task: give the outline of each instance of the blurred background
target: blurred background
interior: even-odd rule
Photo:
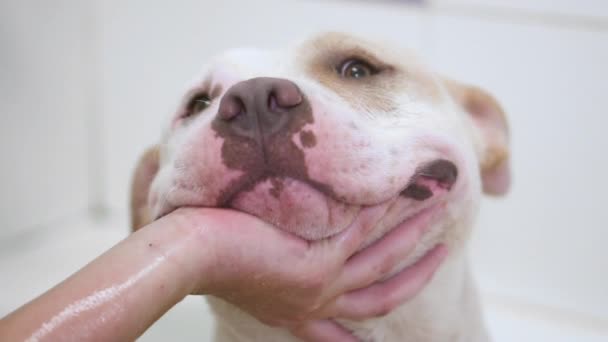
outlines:
[[[489,324],[497,341],[608,341],[608,211],[605,207],[608,190],[608,83],[608,0],[431,0],[427,1],[267,0],[252,1],[54,0],[0,0],[0,214],[0,316],[4,315],[67,276],[128,234],[127,198],[131,172],[141,151],[159,138],[163,124],[185,86],[207,58],[224,49],[243,46],[278,47],[317,31],[330,29],[364,34],[414,49],[437,70],[456,79],[480,85],[495,95],[505,108],[511,122],[514,184],[507,198],[484,200],[470,255],[482,291]],[[211,324],[203,300],[190,297],[161,319],[141,340],[150,341],[207,339]]]

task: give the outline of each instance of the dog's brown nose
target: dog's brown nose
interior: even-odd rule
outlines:
[[[229,88],[221,100],[216,119],[222,122],[236,135],[253,138],[258,138],[271,135],[286,128],[303,105],[305,100],[297,86],[290,80],[274,78],[254,78],[236,84]]]

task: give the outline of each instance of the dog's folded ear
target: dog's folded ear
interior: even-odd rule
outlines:
[[[506,117],[501,107],[493,97],[482,89],[464,84],[451,80],[445,79],[445,85],[452,96],[463,108],[469,114],[481,140],[480,168],[484,193],[492,195],[503,195],[509,190],[511,180],[509,160],[509,129]]]
[[[130,206],[131,214],[131,230],[135,231],[151,222],[152,220],[151,210],[148,204],[148,197],[150,186],[156,175],[159,169],[159,150],[158,146],[154,146],[147,149],[137,164],[132,181]]]

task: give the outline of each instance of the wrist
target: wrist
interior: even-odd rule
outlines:
[[[213,216],[204,209],[182,208],[162,219],[168,219],[170,228],[162,227],[168,235],[165,241],[170,241],[168,254],[176,270],[176,278],[184,292],[184,296],[191,294],[209,294],[215,276],[214,267],[217,263],[218,251],[216,249],[218,236],[215,228],[219,223],[214,221]]]

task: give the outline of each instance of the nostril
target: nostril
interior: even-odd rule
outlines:
[[[270,96],[269,104],[273,104],[274,100],[274,104],[281,108],[291,108],[297,106],[302,103],[303,100],[301,92],[295,84],[289,81],[285,81],[278,84],[275,89]],[[274,108],[271,105],[270,108]]]
[[[280,131],[289,127],[294,117],[299,117],[298,113],[303,113],[308,109],[306,97],[300,91],[296,84],[286,79],[264,78],[255,78],[239,82],[231,86],[221,99],[214,121],[231,131],[235,136],[252,137],[273,135]]]
[[[276,97],[274,93],[272,93],[269,95],[268,102],[268,106],[270,110],[270,111],[275,112],[278,110],[279,105],[278,105]]]
[[[233,119],[243,112],[244,107],[242,103],[239,99],[232,97],[228,97],[223,99],[218,111],[218,116],[222,119],[228,121]]]

